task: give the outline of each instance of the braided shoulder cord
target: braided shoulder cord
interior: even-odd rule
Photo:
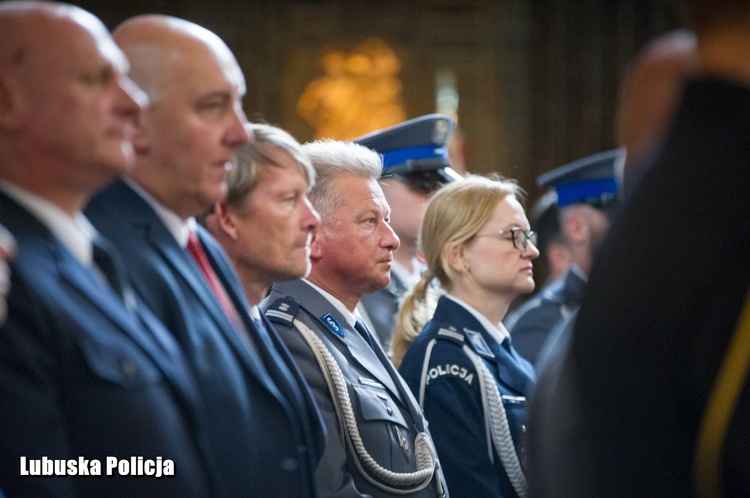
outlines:
[[[349,447],[356,455],[355,463],[361,474],[371,483],[381,489],[394,494],[409,494],[425,488],[436,474],[437,461],[431,438],[425,433],[418,433],[414,443],[417,471],[409,473],[399,473],[388,470],[375,461],[365,447],[358,429],[352,405],[342,371],[332,354],[318,336],[300,320],[295,319],[293,323],[311,348],[314,353],[328,385],[336,409],[341,431]],[[398,485],[402,488],[392,488]]]
[[[506,412],[495,379],[485,364],[466,344],[463,349],[474,364],[479,377],[483,400],[487,400],[488,409],[485,414],[492,436],[492,440],[511,483],[518,496],[522,498],[527,497],[527,482],[519,461],[512,438]]]

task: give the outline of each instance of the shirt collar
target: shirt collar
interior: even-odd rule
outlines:
[[[301,279],[316,290],[338,310],[344,317],[348,324],[352,327],[355,325],[357,316],[353,313],[338,299],[329,293],[307,279]]]
[[[130,179],[125,178],[124,182],[128,184],[136,193],[144,199],[155,212],[158,217],[183,249],[187,246],[188,239],[190,232],[196,230],[196,221],[192,216],[185,221],[174,212],[166,207],[139,185]]]
[[[93,256],[92,239],[97,232],[81,211],[71,216],[57,206],[43,198],[7,181],[0,180],[0,189],[35,217],[85,266],[93,266]]]
[[[449,294],[445,294],[446,297],[464,308],[476,318],[487,331],[498,343],[502,343],[505,338],[509,338],[510,334],[502,323],[502,322],[496,325],[492,324],[487,318],[474,308],[456,297]]]

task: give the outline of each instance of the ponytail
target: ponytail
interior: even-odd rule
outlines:
[[[419,282],[406,294],[401,304],[396,320],[396,324],[393,332],[391,346],[391,360],[398,369],[407,350],[413,341],[419,334],[433,315],[437,300],[435,296],[436,292],[431,285],[434,276],[430,271],[426,271]]]

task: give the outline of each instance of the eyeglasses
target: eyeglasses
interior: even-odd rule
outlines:
[[[527,231],[517,227],[507,230],[503,230],[487,234],[475,235],[475,237],[500,236],[503,234],[510,234],[510,238],[506,237],[500,237],[506,240],[512,240],[513,246],[518,250],[522,252],[526,251],[529,242],[535,246],[537,243],[537,233],[531,230]]]

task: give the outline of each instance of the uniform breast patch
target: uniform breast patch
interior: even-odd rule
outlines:
[[[493,353],[481,334],[477,332],[471,331],[467,329],[464,329],[465,334],[469,339],[469,341],[475,351],[479,355],[490,359],[495,358],[495,354]]]
[[[330,312],[321,317],[327,328],[333,332],[341,337],[345,337],[345,331],[333,316]]]

